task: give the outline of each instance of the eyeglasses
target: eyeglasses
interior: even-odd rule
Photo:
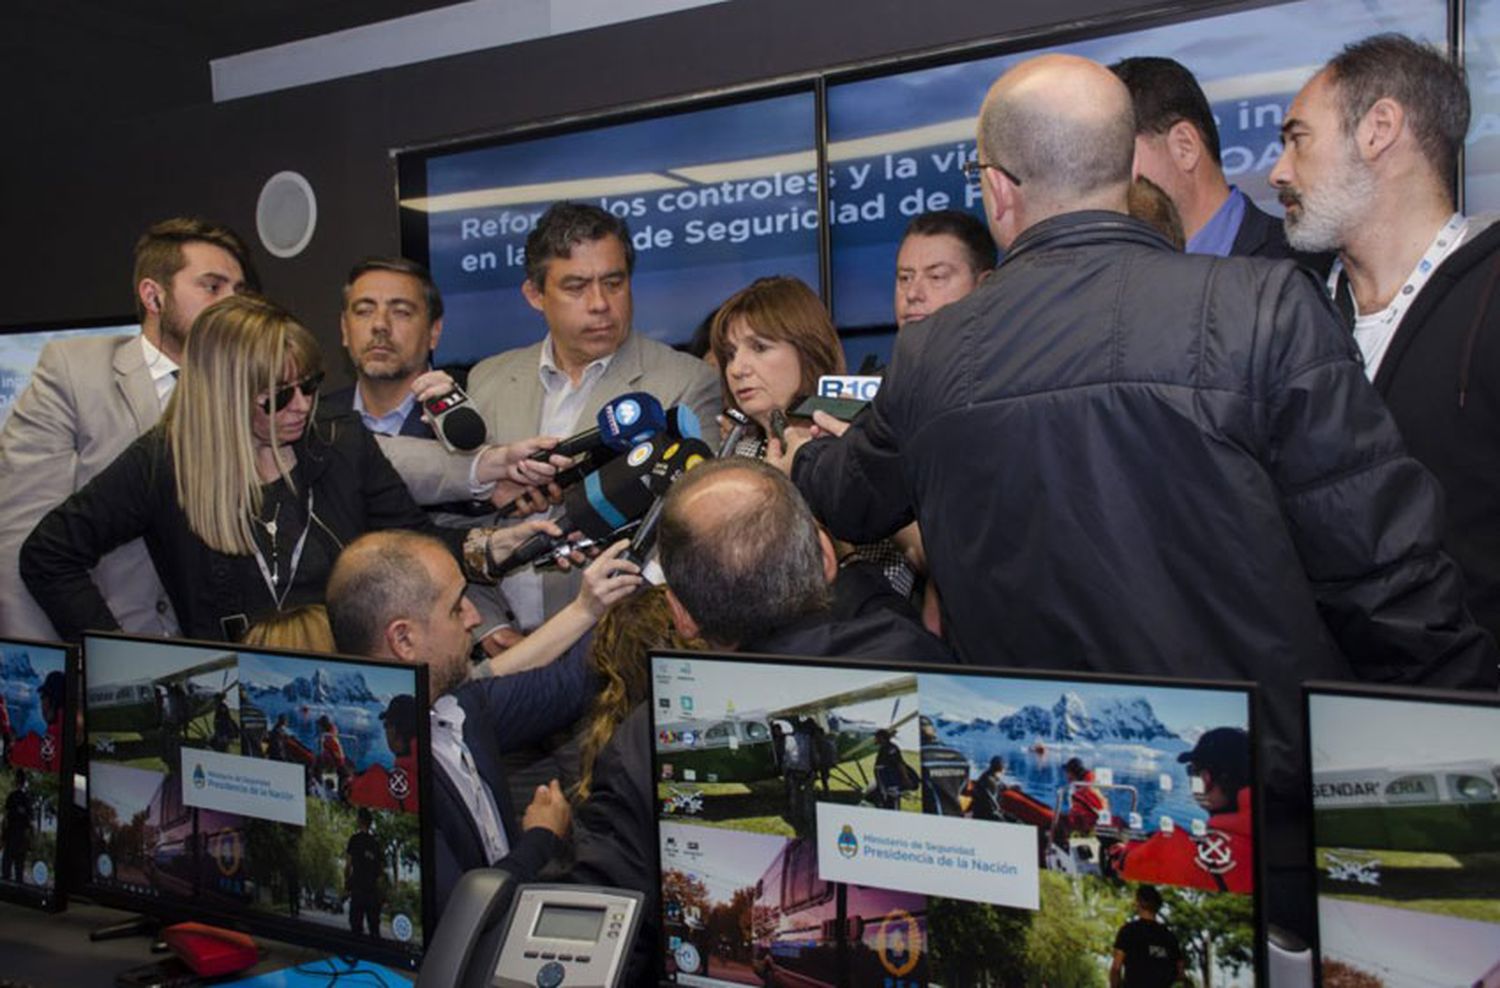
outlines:
[[[973,159],[965,163],[962,170],[970,183],[979,184],[981,172],[985,169],[994,169],[1006,177],[1014,185],[1019,186],[1023,183],[1014,173],[1002,165]]]
[[[301,380],[279,387],[271,394],[257,399],[256,404],[265,414],[270,414],[274,403],[275,408],[282,408],[289,404],[295,391],[310,399],[316,396],[325,376],[322,371]]]

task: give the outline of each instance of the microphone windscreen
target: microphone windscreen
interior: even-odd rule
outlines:
[[[680,439],[702,439],[701,425],[697,416],[689,406],[678,404],[667,410],[667,429],[675,436]]]
[[[478,449],[485,441],[487,430],[482,416],[471,407],[464,405],[454,409],[441,419],[440,426],[444,437],[449,445],[456,450],[466,452]]]
[[[667,422],[666,412],[655,397],[645,392],[633,392],[616,398],[602,408],[598,418],[600,438],[605,446],[622,451],[666,428]]]

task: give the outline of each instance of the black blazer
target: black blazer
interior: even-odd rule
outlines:
[[[511,872],[520,881],[532,880],[560,846],[557,836],[542,827],[522,832],[502,764],[504,753],[530,745],[579,718],[592,698],[592,669],[587,653],[592,636],[586,636],[561,657],[545,666],[516,675],[471,681],[461,685],[454,696],[465,713],[464,738],[479,774],[491,790],[511,850],[496,866]],[[434,762],[432,822],[435,829],[436,913],[439,918],[449,895],[466,870],[490,867],[478,827],[453,780]]]
[[[251,624],[276,611],[253,556],[218,553],[192,533],[175,493],[175,466],[160,425],[133,443],[114,463],[42,519],[21,549],[20,566],[23,579],[62,637],[75,641],[86,629],[115,630],[119,625],[89,574],[101,556],[117,546],[141,536],[175,610],[185,637],[227,641],[233,633],[223,622],[238,615]],[[308,536],[319,541],[320,552],[307,555],[301,575],[308,576],[314,555],[329,566],[342,547],[366,531],[390,528],[419,529],[443,540],[460,559],[464,532],[432,525],[376,442],[355,416],[331,414],[325,408],[294,447],[299,460],[291,473],[299,491],[312,490],[317,521]],[[285,602],[286,607],[322,602],[323,580],[311,579],[297,584]]]
[[[420,403],[414,403],[397,434],[403,436],[430,439],[437,438],[422,415],[422,409]],[[353,407],[353,401],[356,385],[325,394],[320,399],[320,407],[330,413],[346,413],[358,416]]]

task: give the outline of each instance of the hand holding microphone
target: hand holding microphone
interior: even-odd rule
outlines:
[[[434,369],[421,375],[412,382],[412,390],[423,410],[423,417],[432,429],[436,437],[449,452],[471,452],[484,444],[487,431],[483,418],[472,406],[468,396],[446,372]]]

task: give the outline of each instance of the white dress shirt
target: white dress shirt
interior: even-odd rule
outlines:
[[[145,363],[149,372],[161,406],[164,409],[176,384],[179,365],[157,347],[142,333],[139,337]]]
[[[431,744],[435,762],[459,791],[484,841],[488,863],[493,865],[509,853],[510,848],[492,792],[477,770],[470,752],[463,739],[463,728],[466,715],[462,707],[452,695],[444,695],[433,704],[431,712]]]
[[[557,365],[551,336],[542,345],[538,372],[544,393],[538,435],[570,436],[579,416],[588,403],[594,387],[603,376],[613,358],[613,353],[590,362],[584,369],[577,384]],[[529,566],[501,580],[501,589],[523,631],[531,632],[546,620],[542,575]],[[548,517],[555,517],[560,509],[555,507]]]

